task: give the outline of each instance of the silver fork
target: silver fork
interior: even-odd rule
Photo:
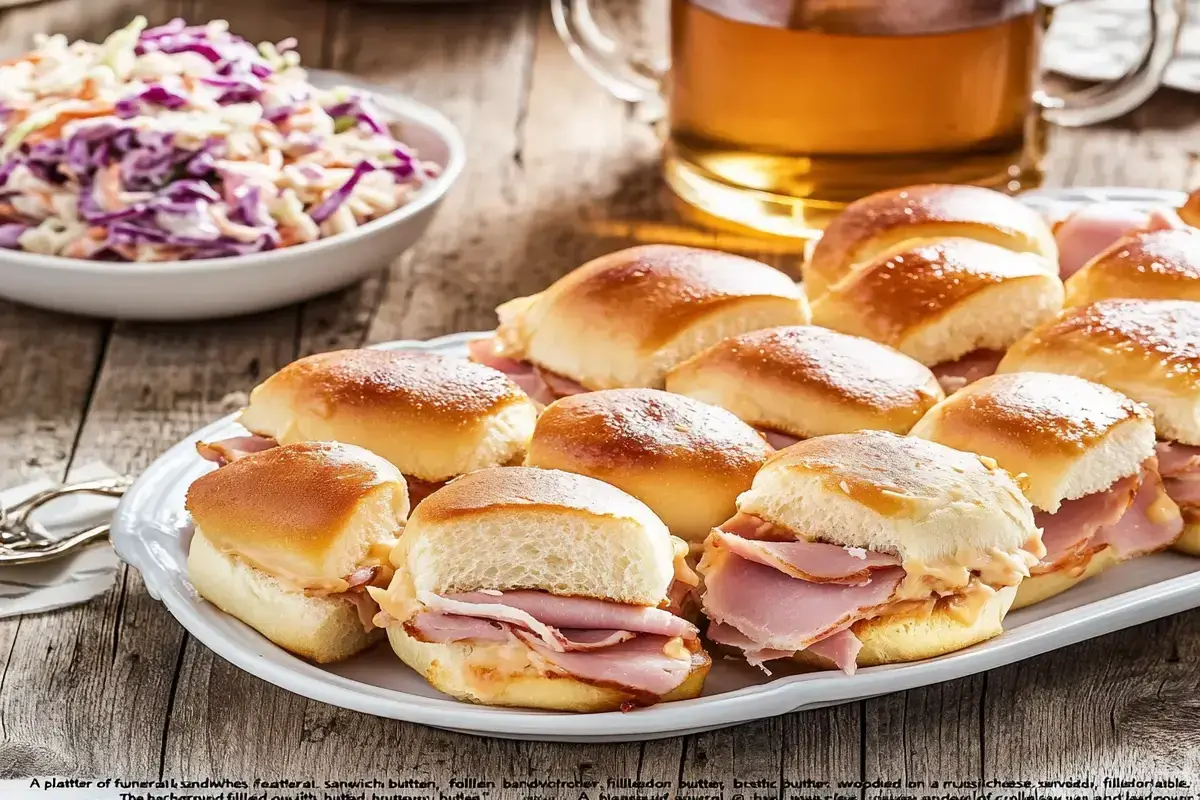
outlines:
[[[11,507],[0,506],[0,565],[40,563],[60,557],[108,534],[110,528],[108,524],[96,525],[59,539],[52,538],[44,527],[30,518],[34,511],[50,502],[65,496],[83,493],[114,497],[120,497],[134,481],[130,476],[119,476],[79,482],[41,491]]]

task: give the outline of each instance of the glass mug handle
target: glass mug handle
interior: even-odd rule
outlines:
[[[1149,0],[1150,38],[1138,63],[1119,79],[1078,91],[1057,95],[1038,89],[1034,99],[1042,107],[1045,118],[1055,124],[1067,127],[1085,126],[1117,117],[1138,107],[1155,92],[1176,49],[1188,0]],[[620,100],[638,104],[662,101],[662,83],[666,70],[634,57],[619,43],[604,34],[595,23],[588,0],[551,0],[553,23],[575,61],[595,80]],[[1046,5],[1061,6],[1074,0],[1059,0]]]
[[[1042,107],[1044,117],[1052,123],[1067,127],[1085,126],[1118,117],[1140,106],[1156,91],[1173,56],[1180,36],[1188,0],[1149,0],[1150,36],[1139,61],[1117,80],[1080,90],[1055,96],[1039,89],[1035,94],[1035,101]],[[1054,5],[1063,5],[1074,0],[1061,0]]]
[[[605,35],[595,23],[588,0],[552,0],[551,7],[554,25],[570,54],[586,73],[618,99],[635,104],[661,104],[663,99],[663,82],[666,72],[665,66],[656,66],[634,56],[624,46]]]

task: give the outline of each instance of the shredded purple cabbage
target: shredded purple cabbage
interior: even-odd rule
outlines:
[[[184,96],[168,89],[160,84],[155,84],[148,87],[136,96],[120,99],[115,106],[116,115],[124,120],[140,115],[142,104],[156,105],[173,110],[188,106],[188,99]]]
[[[356,95],[324,110],[333,119],[348,118],[366,126],[370,130],[377,134],[388,135],[388,128],[378,111],[367,97]]]
[[[355,168],[351,176],[342,186],[335,190],[310,212],[310,217],[318,224],[322,223],[335,212],[348,199],[357,183],[368,173],[378,168],[369,161],[362,161]]]
[[[5,224],[0,224],[0,248],[11,249],[16,249],[20,247],[19,238],[30,226],[19,223],[7,223]]]

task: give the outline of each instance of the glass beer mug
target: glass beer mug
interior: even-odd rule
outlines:
[[[575,59],[614,95],[631,102],[666,102],[664,176],[676,195],[707,214],[768,233],[808,237],[849,201],[881,189],[927,182],[973,183],[1013,191],[1041,183],[1046,124],[1085,125],[1121,115],[1143,103],[1157,88],[1177,42],[1187,0],[1147,0],[1151,34],[1141,59],[1119,81],[1057,96],[1040,87],[1039,55],[1052,8],[1033,0],[670,0],[670,67],[651,66],[601,30],[588,0],[551,0],[555,25]]]

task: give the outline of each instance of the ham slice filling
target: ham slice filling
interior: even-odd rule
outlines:
[[[1159,470],[1164,480],[1164,485],[1168,494],[1182,509],[1191,510],[1200,509],[1200,447],[1182,444],[1177,442],[1159,442],[1157,446],[1157,454],[1159,462]]]
[[[1046,556],[1030,572],[1035,575],[1066,569],[1083,569],[1090,557],[1106,547],[1111,547],[1115,555],[1121,560],[1165,549],[1177,539],[1183,528],[1182,518],[1170,508],[1170,504],[1163,505],[1164,483],[1152,458],[1144,465],[1140,473],[1119,480],[1107,490],[1064,502],[1056,513],[1036,512],[1034,521],[1042,530]]]
[[[802,440],[800,438],[786,433],[769,429],[759,429],[759,432],[770,446],[776,450],[780,450],[795,444]]]
[[[497,355],[495,351],[495,340],[489,337],[472,341],[468,346],[470,360],[493,368],[505,374],[525,392],[531,399],[543,405],[547,405],[562,397],[591,391],[574,380],[526,362]]]
[[[937,378],[945,393],[949,395],[980,379],[994,374],[1004,355],[1004,351],[977,349],[954,361],[932,366],[931,370]]]
[[[1059,253],[1060,277],[1065,280],[1078,271],[1096,256],[1123,238],[1136,233],[1170,229],[1183,227],[1183,222],[1169,209],[1142,211],[1113,204],[1098,203],[1083,207],[1062,221],[1056,228],[1055,237]]]
[[[834,663],[847,674],[853,674],[862,645],[851,629],[853,623],[875,616],[890,604],[905,575],[897,556],[801,539],[755,516],[740,513],[713,533],[704,565],[705,578],[704,609],[712,621],[707,634],[713,641],[743,650],[748,662],[765,670],[764,663],[807,651]]]
[[[519,643],[527,646],[539,661],[583,681],[629,689],[652,701],[678,687],[693,669],[692,653],[678,641],[696,641],[699,633],[694,625],[661,609],[636,606],[591,598],[563,597],[540,591],[521,590],[502,592],[472,592],[441,595],[421,590],[416,598],[426,607],[405,623],[405,629],[418,640],[436,643],[467,642]]]

